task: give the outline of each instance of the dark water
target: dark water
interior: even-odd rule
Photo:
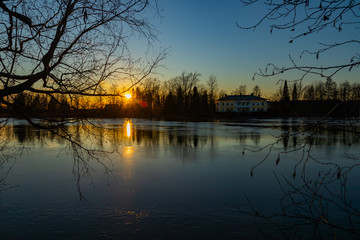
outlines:
[[[102,128],[95,125],[69,125],[68,130],[81,138],[86,148],[109,152],[105,155],[97,153],[96,158],[88,158],[88,152],[82,152],[70,145],[68,141],[48,132],[32,128],[23,121],[15,120],[2,129],[1,136],[3,140],[0,170],[0,239],[256,239],[264,239],[268,236],[278,239],[311,239],[321,236],[327,239],[358,237],[360,214],[360,185],[358,168],[360,153],[358,133],[348,122],[332,122],[321,128],[295,120],[276,120],[250,121],[245,123],[217,122],[205,123],[153,121],[136,119],[98,120]],[[81,158],[74,158],[74,149],[80,154]]]

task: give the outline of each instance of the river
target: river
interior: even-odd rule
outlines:
[[[277,239],[308,239],[322,237],[327,239],[359,237],[360,203],[359,159],[360,155],[358,128],[343,120],[337,120],[318,126],[314,120],[285,119],[249,120],[245,122],[195,122],[155,121],[140,119],[97,119],[94,123],[72,124],[67,125],[68,131],[81,139],[82,145],[77,146],[51,132],[34,128],[22,120],[11,119],[1,131],[0,186],[0,239],[264,239],[268,236]]]

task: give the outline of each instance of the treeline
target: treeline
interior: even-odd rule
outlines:
[[[271,114],[278,116],[285,116],[318,117],[322,116],[333,117],[360,117],[360,84],[356,83],[350,84],[348,81],[338,84],[329,78],[324,82],[320,81],[307,85],[303,87],[299,84],[295,83],[289,84],[286,80],[280,88],[276,96],[279,101],[271,102]]]
[[[56,116],[60,115],[64,117],[70,116],[70,102],[72,102],[73,107],[77,106],[74,101],[69,101],[69,98],[63,95],[50,96],[43,94],[37,94],[26,92],[22,92],[14,96],[9,97],[6,102],[10,102],[12,107],[6,109],[3,105],[0,109],[3,116],[5,114],[10,114],[16,117],[31,117],[52,116]]]
[[[193,118],[213,116],[216,112],[216,99],[226,96],[226,92],[218,89],[218,83],[216,77],[211,75],[205,83],[201,82],[199,73],[188,73],[184,72],[178,76],[163,82],[155,78],[147,78],[127,92],[133,96],[128,100],[124,95],[126,90],[114,85],[106,90],[102,89],[97,97],[89,97],[69,94],[65,95],[51,95],[22,92],[5,100],[16,106],[16,108],[0,108],[0,114],[18,117],[70,117],[158,117],[167,118],[186,117]],[[268,105],[268,113],[262,113],[261,116],[284,116],[288,115],[307,116],[322,116],[331,111],[334,106],[339,106],[332,114],[338,116],[344,116],[349,113],[358,117],[360,94],[360,84],[345,82],[338,84],[328,78],[325,82],[319,81],[315,83],[303,86],[297,82],[289,83],[285,80]],[[248,94],[246,85],[241,85],[230,93],[232,94]],[[256,95],[261,95],[260,87],[256,85],[250,92]],[[112,96],[102,96],[102,94],[112,94]],[[14,111],[19,108],[21,106],[21,111]]]
[[[285,80],[283,84],[273,98],[284,101],[295,101],[299,100],[312,101],[316,100],[320,101],[327,100],[337,100],[345,102],[348,101],[360,101],[360,83],[353,83],[351,84],[347,81],[338,84],[331,79],[332,78],[327,78],[326,82],[320,81],[310,84],[303,86],[296,82],[290,84]]]
[[[37,94],[25,92],[12,96],[7,101],[18,107],[21,107],[21,111],[14,111],[18,108],[1,108],[1,114],[10,114],[16,117],[28,116],[31,117],[40,117],[44,116],[49,117],[174,117],[178,116],[193,117],[209,116],[215,113],[215,102],[218,96],[217,91],[217,81],[215,76],[211,75],[204,85],[201,82],[199,73],[184,73],[163,83],[157,79],[153,78],[149,78],[144,80],[138,85],[132,88],[128,92],[132,96],[129,100],[124,96],[126,90],[122,89],[114,85],[105,91],[101,91],[102,94],[111,94],[114,96],[99,96],[90,98],[85,96],[66,94],[68,95],[56,95]]]
[[[217,81],[215,76],[210,76],[205,85],[201,84],[199,73],[184,73],[163,83],[156,79],[145,79],[142,83],[131,90],[132,98],[128,99],[121,98],[113,99],[110,105],[105,106],[104,110],[106,116],[115,116],[166,117],[174,117],[178,116],[187,117],[197,117],[213,115],[215,112],[215,103],[218,96],[217,93]]]

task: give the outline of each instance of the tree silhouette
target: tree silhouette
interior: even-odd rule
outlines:
[[[217,80],[215,76],[213,75],[212,74],[209,78],[208,82],[207,80],[207,84],[209,91],[209,102],[210,114],[213,114],[215,110],[216,107],[215,104],[217,92],[217,88],[218,88],[217,84]]]
[[[158,55],[148,64],[136,64],[140,60],[131,58],[128,45],[129,36],[136,34],[151,42],[155,36],[152,27],[146,20],[145,15],[152,1],[140,0],[114,1],[110,0],[100,1],[90,1],[68,0],[64,1],[44,0],[0,1],[0,23],[2,30],[0,34],[0,100],[2,104],[13,107],[18,113],[31,122],[29,118],[30,114],[18,108],[7,97],[24,91],[47,94],[49,96],[62,95],[67,96],[72,95],[92,96],[111,95],[104,90],[101,84],[116,79],[131,79],[134,85],[149,75],[157,65],[164,57],[164,51]]]
[[[171,90],[167,95],[165,99],[163,108],[163,112],[166,116],[173,115],[176,111],[177,110],[176,107],[177,106],[176,103],[175,97],[172,92]]]
[[[287,79],[286,81],[285,79],[282,93],[282,97],[281,99],[286,102],[290,101],[289,89],[288,88]]]
[[[292,93],[292,101],[297,101],[298,99],[298,94],[297,87],[296,83],[294,83]]]
[[[304,90],[304,100],[315,100],[315,89],[313,85],[309,85],[305,87]]]
[[[325,1],[324,0],[316,1],[303,0],[289,1],[278,0],[272,1],[250,0],[241,0],[243,6],[249,8],[254,7],[259,15],[259,9],[264,9],[264,12],[255,23],[248,26],[239,22],[238,25],[241,29],[255,29],[267,23],[271,34],[274,30],[285,31],[290,31],[293,37],[288,41],[292,43],[299,40],[330,29],[336,31],[331,31],[334,37],[336,32],[340,35],[346,31],[356,30],[359,26],[360,22],[360,3],[357,1],[333,0]],[[307,75],[311,74],[316,75],[322,78],[330,78],[342,70],[352,70],[360,65],[360,57],[355,51],[354,46],[359,46],[360,42],[356,37],[349,37],[346,39],[343,38],[339,41],[333,42],[321,43],[319,49],[312,51],[305,49],[301,55],[308,54],[313,55],[319,62],[321,56],[325,53],[346,47],[352,47],[354,52],[347,56],[346,61],[330,64],[299,65],[291,56],[290,58],[291,66],[277,66],[271,63],[267,67],[254,75],[254,79],[258,75],[264,77],[279,75],[291,71],[297,71],[301,73],[300,80],[304,79]],[[344,37],[348,36],[345,32]]]
[[[256,86],[253,88],[253,92],[256,96],[260,96],[261,95],[261,91],[259,86],[258,85],[254,85]]]
[[[333,99],[334,100],[338,99],[337,98],[337,85],[334,81],[333,82],[331,78],[327,78],[327,79],[325,83],[325,89],[327,97],[327,100]]]
[[[350,91],[351,87],[348,81],[346,81],[340,85],[340,96],[341,100],[346,102],[347,101],[349,100]]]
[[[196,86],[194,86],[193,91],[193,93],[191,97],[190,108],[190,114],[193,115],[199,115],[200,113],[200,97]]]
[[[241,85],[233,91],[232,94],[237,95],[245,95],[246,93],[247,86],[245,85]]]
[[[210,110],[209,99],[208,93],[206,90],[202,92],[200,98],[200,113],[203,115],[209,115],[207,114],[212,113],[211,108]],[[215,105],[214,106],[215,108]]]

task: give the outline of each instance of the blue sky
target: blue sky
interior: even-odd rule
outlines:
[[[276,84],[279,79],[291,79],[292,75],[269,78],[258,78],[254,81],[250,80],[254,73],[271,62],[281,66],[289,65],[289,54],[296,60],[301,52],[306,49],[314,50],[318,48],[318,41],[325,40],[356,38],[360,31],[346,30],[339,35],[336,31],[331,30],[302,39],[292,44],[288,43],[293,33],[289,31],[275,31],[270,35],[268,25],[259,28],[255,31],[238,29],[237,23],[247,26],[255,22],[262,13],[261,9],[243,8],[239,0],[228,0],[224,1],[212,0],[159,0],[161,18],[156,18],[153,23],[159,31],[158,38],[158,44],[163,48],[169,47],[170,54],[163,63],[166,69],[160,69],[161,79],[165,80],[177,76],[183,71],[202,73],[201,77],[203,84],[212,73],[217,77],[220,89],[228,90],[228,92],[242,84],[248,85],[248,92],[256,85],[260,86],[263,93],[269,94],[280,86]],[[316,64],[325,64],[340,60],[347,60],[348,53],[354,50],[349,48],[330,54],[321,55]],[[349,73],[344,72],[333,79],[339,82],[346,80],[353,82],[357,79],[358,71],[353,71]],[[297,60],[307,64],[315,61],[314,56]],[[317,78],[309,78],[305,84],[318,80]]]

